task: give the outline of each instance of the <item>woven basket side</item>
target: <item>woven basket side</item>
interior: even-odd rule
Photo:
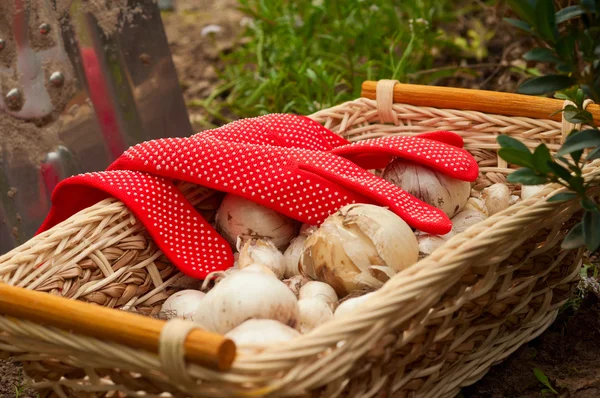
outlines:
[[[547,327],[576,283],[581,252],[560,250],[560,242],[579,211],[577,204],[548,204],[540,195],[509,208],[448,241],[440,250],[396,276],[349,318],[332,321],[290,343],[279,345],[256,355],[240,355],[231,372],[214,373],[195,365],[188,366],[188,376],[199,383],[182,382],[179,388],[168,380],[182,375],[171,375],[156,356],[78,336],[71,345],[38,324],[25,331],[8,318],[0,319],[2,350],[21,352],[29,375],[35,377],[41,386],[71,392],[96,390],[89,396],[101,396],[108,387],[136,396],[143,390],[154,393],[185,388],[190,395],[227,397],[271,393],[275,396],[306,396],[310,390],[323,397],[373,395],[377,392],[392,396],[447,396],[482,376],[492,364]],[[0,259],[0,276],[6,281],[34,289],[47,285],[54,274],[42,265],[35,275],[37,265],[50,261],[55,270],[91,267],[87,281],[84,272],[55,281],[45,291],[89,300],[92,293],[100,292],[105,296],[97,303],[152,314],[175,288],[176,271],[152,270],[163,258],[127,210],[117,202],[108,201],[84,211]],[[394,134],[407,134],[444,128],[461,134],[483,170],[477,186],[486,186],[510,172],[510,167],[500,167],[491,135],[501,130],[515,136],[526,137],[530,145],[543,140],[555,150],[561,139],[561,124],[551,121],[505,117],[468,112],[393,105],[394,123],[380,124],[376,103],[362,98],[310,116],[351,140]],[[122,305],[118,291],[105,291],[117,282],[122,290],[144,287]],[[116,241],[141,239],[147,244],[124,246],[112,255]],[[598,162],[586,169],[588,176],[599,177]],[[115,265],[127,255],[137,258],[115,270]],[[81,259],[78,247],[86,239],[88,250]],[[89,216],[109,208],[113,209],[99,219]],[[141,269],[136,280],[129,278]],[[115,277],[120,268],[128,269]],[[89,294],[81,287],[93,288]],[[550,187],[542,195],[556,190]],[[101,251],[106,262],[96,252]]]

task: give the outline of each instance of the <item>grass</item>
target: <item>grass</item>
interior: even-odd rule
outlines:
[[[277,112],[307,114],[359,97],[362,81],[386,78],[397,79],[403,82],[426,83],[441,76],[455,74],[457,67],[433,68],[436,57],[453,53],[459,58],[465,55],[480,59],[485,55],[485,41],[494,36],[480,24],[467,32],[468,40],[459,40],[456,36],[440,29],[441,24],[469,12],[468,6],[461,6],[449,0],[418,0],[399,2],[380,0],[333,1],[239,0],[239,7],[245,15],[246,28],[236,49],[223,57],[225,64],[220,76],[222,83],[208,98],[194,101],[190,106],[204,108],[207,113],[220,122],[231,121],[226,115],[233,114],[239,117],[248,117]]]

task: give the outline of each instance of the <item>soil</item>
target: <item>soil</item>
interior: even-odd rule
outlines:
[[[492,368],[481,381],[465,389],[461,392],[465,398],[496,398],[513,397],[528,398],[547,397],[552,394],[562,398],[574,397],[581,398],[600,397],[600,300],[592,294],[582,305],[576,313],[565,312],[553,323],[549,329],[538,338],[523,346],[504,362]],[[533,371],[537,367],[546,375],[557,394],[543,392],[547,388],[535,378]]]
[[[0,398],[32,398],[37,396],[35,391],[27,388],[24,385],[21,369],[10,360],[0,360]]]
[[[194,106],[194,102],[205,100],[213,91],[219,81],[218,72],[224,66],[219,55],[230,53],[238,41],[239,36],[243,29],[242,22],[244,15],[236,8],[238,4],[237,0],[175,0],[176,12],[163,12],[163,22],[173,59],[193,127],[198,131],[218,122],[214,120],[203,110]],[[210,29],[203,30],[212,26],[213,33],[206,33]]]

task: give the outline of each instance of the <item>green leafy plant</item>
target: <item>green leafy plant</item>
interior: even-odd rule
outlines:
[[[595,124],[592,114],[584,109],[584,102],[587,97],[600,102],[600,0],[581,0],[579,4],[566,7],[556,11],[553,0],[507,0],[512,9],[521,19],[505,18],[509,23],[535,36],[542,45],[526,53],[524,59],[548,64],[554,68],[554,74],[536,77],[524,82],[517,91],[524,94],[539,95],[556,92],[555,97],[574,102],[560,111],[569,122],[585,126],[580,130],[572,130],[556,154],[552,155],[546,144],[541,144],[532,151],[521,142],[503,134],[496,139],[500,145],[499,156],[508,162],[522,167],[508,176],[508,181],[525,185],[538,185],[552,182],[563,185],[568,191],[550,197],[548,201],[560,201],[579,200],[584,210],[583,220],[572,227],[562,244],[563,248],[574,248],[584,246],[593,253],[600,247],[600,206],[589,194],[592,182],[584,180],[582,171],[586,164],[600,157],[600,131]]]
[[[554,394],[558,395],[558,393],[552,386],[548,378],[542,370],[538,368],[534,368],[533,371],[534,375],[539,382],[544,385],[547,389],[542,390],[542,393],[546,393],[551,392]]]
[[[437,19],[448,18],[448,0],[418,0],[407,2],[391,2],[383,0],[363,1],[340,1],[238,0],[239,8],[246,16],[244,20],[246,26],[241,39],[242,45],[223,57],[226,65],[219,75],[223,84],[215,90],[215,94],[196,106],[202,106],[219,119],[228,112],[240,117],[249,117],[272,112],[288,112],[307,114],[359,97],[362,81],[386,78],[417,82],[422,78],[410,79],[409,75],[432,67],[434,59],[432,50],[439,42],[439,31],[434,26]]]

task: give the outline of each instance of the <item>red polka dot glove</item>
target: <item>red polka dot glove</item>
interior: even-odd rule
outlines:
[[[466,181],[475,181],[478,175],[478,165],[472,155],[462,148],[464,142],[459,135],[445,130],[419,134],[415,136],[394,136],[364,140],[352,144],[315,121],[306,117],[287,114],[271,114],[254,118],[242,119],[213,130],[202,131],[194,136],[210,136],[224,141],[309,149],[320,151],[327,151],[346,158],[365,169],[383,169],[394,157],[400,157],[433,169],[450,177]]]
[[[114,170],[80,175],[60,181],[52,195],[52,208],[36,234],[44,232],[78,212],[110,197],[115,197],[126,205],[148,232],[158,247],[179,270],[191,277],[202,279],[210,272],[227,269],[233,265],[233,254],[228,244],[196,210],[175,186],[171,180],[145,173],[127,170]],[[103,213],[96,216],[103,219]]]
[[[198,135],[191,138],[159,139],[134,146],[110,166],[109,170],[135,170],[174,179],[183,180],[244,197],[305,223],[318,224],[335,211],[346,204],[358,202],[373,203],[388,207],[415,228],[432,233],[448,233],[452,223],[442,211],[419,200],[392,184],[345,159],[327,152],[313,151],[304,149],[223,141],[211,136]]]
[[[450,220],[440,211],[422,202],[343,158],[323,152],[348,146],[348,142],[319,125],[314,129],[298,132],[293,127],[299,120],[308,125],[317,123],[307,118],[293,117],[286,119],[293,125],[266,123],[264,118],[260,121],[263,125],[255,125],[244,140],[238,138],[249,127],[242,129],[243,121],[233,126],[238,132],[230,125],[188,138],[151,141],[131,148],[105,172],[77,176],[61,182],[53,194],[53,208],[38,233],[49,228],[73,214],[109,196],[113,196],[124,202],[146,228],[161,250],[180,270],[190,276],[203,279],[209,272],[230,267],[234,260],[227,244],[195,210],[168,179],[181,179],[246,197],[298,220],[316,225],[341,206],[354,202],[373,203],[389,207],[414,227],[432,233],[445,233],[451,228]],[[462,138],[452,133],[436,132],[421,135],[429,145],[437,138],[438,144],[462,146]],[[316,145],[313,151],[294,148],[274,147],[270,145],[285,146],[301,146]],[[230,142],[234,137],[260,145]],[[312,134],[310,142],[302,138]]]

